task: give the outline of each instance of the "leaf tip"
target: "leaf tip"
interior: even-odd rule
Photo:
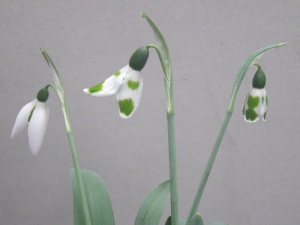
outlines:
[[[141,12],[140,14],[143,18],[147,17],[146,13],[145,12]]]

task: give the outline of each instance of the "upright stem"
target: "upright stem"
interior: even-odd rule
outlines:
[[[250,66],[254,64],[257,59],[265,52],[274,48],[277,48],[285,45],[288,43],[278,43],[280,44],[271,45],[260,49],[250,54],[241,68],[236,77],[227,110],[226,115],[221,128],[218,135],[213,148],[205,169],[202,176],[198,189],[191,208],[190,212],[186,221],[186,225],[188,225],[195,214],[197,210],[203,193],[208,179],[214,162],[220,146],[223,137],[233,112],[234,105],[237,94],[244,77]]]
[[[40,49],[45,59],[49,66],[53,71],[55,86],[51,85],[52,84],[45,86],[47,87],[51,86],[55,92],[58,97],[61,104],[62,110],[64,116],[67,134],[70,148],[73,162],[77,181],[79,186],[80,193],[82,198],[83,210],[85,216],[85,220],[86,224],[84,225],[91,225],[91,222],[89,210],[84,186],[81,172],[78,160],[74,141],[72,133],[71,125],[69,119],[69,117],[67,111],[66,101],[64,93],[64,89],[61,81],[60,76],[54,64],[51,59],[47,53],[44,49]]]
[[[80,193],[82,198],[83,208],[84,213],[85,217],[86,225],[91,225],[91,221],[88,207],[86,195],[83,182],[82,175],[80,170],[79,163],[77,156],[75,145],[72,133],[72,131],[68,115],[65,103],[65,101],[63,105],[62,103],[62,109],[65,121],[66,129],[67,134],[73,162],[76,176],[79,186]]]
[[[193,204],[190,212],[185,223],[188,224],[196,213],[199,204],[204,190],[211,171],[213,165],[216,157],[223,137],[229,122],[232,114],[232,111],[227,111],[226,116],[224,120],[221,128],[218,135],[213,148],[210,156],[205,169],[202,176]]]
[[[167,114],[168,128],[168,133],[169,153],[169,163],[170,183],[171,203],[171,217],[172,225],[178,225],[179,216],[178,207],[178,190],[177,185],[178,187],[177,180],[176,157],[175,135],[174,130],[174,113],[172,112],[168,112]]]
[[[178,225],[179,218],[178,201],[178,188],[177,179],[176,156],[176,146],[175,142],[174,119],[174,115],[173,92],[173,76],[171,67],[171,63],[169,60],[170,67],[168,71],[164,62],[162,54],[160,48],[153,44],[150,44],[146,46],[147,49],[151,48],[155,49],[159,57],[162,67],[164,74],[165,74],[164,81],[166,91],[167,103],[167,112],[168,134],[169,158],[169,164],[170,184],[171,206],[171,225]]]
[[[169,73],[165,73],[165,79],[164,79],[167,98],[167,112],[168,134],[169,156],[169,163],[170,183],[171,205],[171,224],[174,225],[178,225],[179,218],[178,201],[178,185],[177,178],[176,155],[175,133],[174,126],[174,115],[173,92],[173,74],[171,69],[170,68]],[[159,51],[157,51],[159,55],[161,60],[161,55]],[[163,70],[167,72],[166,67],[165,69],[163,65]]]

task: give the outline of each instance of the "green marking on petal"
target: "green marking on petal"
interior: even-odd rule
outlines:
[[[28,122],[30,122],[32,116],[35,109],[35,106],[34,106],[30,113],[30,114],[28,118]]]
[[[260,97],[256,96],[253,96],[249,95],[247,101],[247,103],[248,107],[253,109],[257,107],[258,106],[260,101]]]
[[[88,89],[90,93],[100,92],[102,90],[104,81]]]
[[[128,87],[133,90],[134,90],[138,89],[139,85],[139,83],[140,82],[136,81],[129,80],[127,83]]]
[[[255,121],[253,120],[257,119],[258,115],[253,109],[250,108],[245,111],[246,119],[251,121]]]
[[[126,99],[120,100],[118,102],[120,111],[121,113],[127,116],[129,116],[132,112],[134,108],[134,104],[132,99],[130,98]]]
[[[265,112],[264,115],[264,119],[266,119],[266,116],[267,112]]]
[[[116,77],[120,75],[122,73],[120,71],[116,71],[118,72],[114,73],[114,77],[115,75]]]
[[[268,96],[266,94],[266,105],[268,105]]]

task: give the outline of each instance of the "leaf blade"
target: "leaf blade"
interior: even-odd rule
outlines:
[[[190,225],[204,225],[204,223],[202,217],[198,212],[191,220],[189,224]]]
[[[169,195],[170,189],[170,182],[171,181],[167,180],[154,188],[146,197],[142,203],[140,207],[135,221],[135,225],[158,225],[159,223],[164,209]]]
[[[101,224],[102,225],[114,225],[114,218],[111,204],[108,192],[105,185],[103,181],[99,175],[91,171],[85,169],[81,169],[87,200],[88,205],[90,214],[91,221],[93,225]],[[85,224],[85,220],[82,205],[82,200],[77,180],[75,172],[72,169],[71,174],[72,178],[73,198],[73,215],[74,225],[80,225]]]

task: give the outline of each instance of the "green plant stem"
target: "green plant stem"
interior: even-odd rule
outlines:
[[[169,155],[169,162],[170,182],[171,203],[171,217],[172,225],[178,225],[179,216],[178,207],[178,189],[177,179],[176,158],[176,148],[175,143],[174,122],[174,113],[172,112],[168,112],[167,114],[168,128],[168,135]]]
[[[225,132],[231,117],[232,113],[232,111],[227,111],[226,116],[223,122],[222,126],[220,130],[213,148],[210,156],[203,174],[197,192],[196,196],[193,203],[193,206],[187,218],[186,223],[187,224],[188,224],[196,213],[199,204],[204,190],[211,171],[213,165],[216,157]]]
[[[175,133],[174,124],[174,114],[173,91],[173,74],[171,68],[169,74],[166,72],[164,81],[166,90],[167,100],[167,112],[168,134],[169,157],[170,188],[171,200],[171,219],[172,225],[178,225],[179,221],[178,197],[178,189],[176,155]],[[167,71],[167,69],[163,67],[163,71]]]
[[[50,84],[45,87],[51,86],[55,92],[60,100],[62,108],[63,115],[64,117],[67,135],[71,152],[74,167],[77,181],[78,181],[80,193],[81,193],[83,208],[84,213],[85,217],[86,225],[91,225],[91,222],[89,210],[84,186],[81,172],[77,155],[76,150],[75,144],[73,136],[70,122],[66,107],[65,98],[64,94],[61,99],[59,95],[57,89],[52,85]]]
[[[256,51],[249,55],[247,59],[241,68],[236,77],[227,110],[225,118],[214,145],[210,156],[205,169],[202,176],[199,186],[190,211],[186,221],[186,225],[188,225],[193,217],[196,213],[208,179],[216,157],[221,143],[225,132],[233,112],[234,105],[237,94],[244,77],[250,66],[254,64],[258,57],[259,57],[265,52],[274,48],[282,47],[288,43],[278,43],[280,44],[271,45],[260,49]]]
[[[160,48],[153,44],[150,44],[146,46],[147,49],[151,48],[155,49],[159,57],[162,67],[163,71],[165,75],[164,80],[167,98],[167,112],[168,134],[169,158],[169,163],[170,185],[171,207],[171,221],[172,225],[178,225],[179,218],[178,201],[178,184],[177,179],[176,156],[175,132],[174,127],[174,115],[173,92],[173,74],[171,69],[167,70],[161,53]]]
[[[71,127],[67,111],[65,103],[63,104],[62,105],[62,109],[65,121],[66,129],[67,134],[73,162],[74,167],[76,176],[78,182],[81,195],[82,199],[83,209],[85,217],[86,225],[91,225],[91,222],[89,210],[87,202],[87,200],[82,176],[77,155],[74,141]]]
[[[54,78],[56,87],[51,84],[50,84],[45,87],[52,87],[54,91],[58,97],[61,104],[63,114],[65,122],[67,135],[71,152],[74,167],[76,176],[78,182],[81,195],[82,199],[83,209],[85,217],[86,224],[84,225],[91,225],[91,222],[89,210],[84,186],[81,172],[76,151],[75,145],[72,133],[71,125],[69,119],[69,117],[67,111],[66,100],[64,92],[64,89],[61,81],[60,76],[54,64],[49,56],[45,50],[41,48],[42,49],[40,49],[46,61],[50,68],[52,68],[54,73]]]

